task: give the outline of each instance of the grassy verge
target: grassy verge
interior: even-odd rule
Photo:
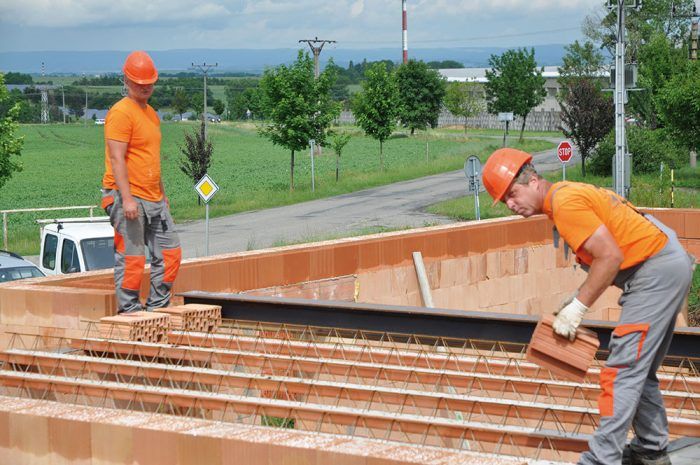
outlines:
[[[335,181],[335,155],[328,147],[315,160],[315,192],[311,192],[311,169],[308,151],[295,154],[295,191],[289,191],[290,152],[274,145],[258,135],[253,124],[209,124],[209,136],[214,146],[214,158],[209,174],[221,188],[210,204],[211,217],[296,203],[345,193],[462,168],[466,157],[477,154],[483,161],[499,145],[499,141],[491,138],[467,137],[446,137],[439,131],[421,132],[412,137],[399,133],[384,144],[385,172],[379,169],[379,144],[353,127],[343,127],[354,134],[343,152],[339,182]],[[103,126],[75,124],[63,125],[22,125],[20,131],[25,140],[21,160],[24,170],[15,174],[0,191],[0,210],[10,209],[99,204],[101,180],[104,169],[104,155]],[[196,129],[197,123],[162,123],[162,170],[164,181],[175,219],[179,221],[204,218],[204,206],[198,204],[193,181],[185,176],[178,167],[184,134]],[[85,216],[86,212],[68,212],[10,215],[8,228],[10,233],[9,249],[24,254],[38,254],[39,229],[33,220],[47,217]],[[518,147],[533,152],[553,148],[553,143],[529,138]]]

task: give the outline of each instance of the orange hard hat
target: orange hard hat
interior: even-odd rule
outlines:
[[[502,200],[508,189],[521,168],[532,160],[532,155],[520,150],[509,148],[502,148],[493,152],[486,162],[482,170],[482,177],[484,186],[490,195],[494,200],[493,205]]]
[[[133,51],[126,59],[123,68],[123,72],[128,79],[138,84],[152,84],[156,82],[158,78],[158,72],[150,56],[144,51]]]

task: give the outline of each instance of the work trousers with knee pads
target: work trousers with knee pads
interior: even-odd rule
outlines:
[[[611,337],[609,348],[609,356],[600,374],[601,394],[599,400],[600,424],[589,444],[589,450],[581,455],[579,463],[587,465],[601,464],[610,465],[621,463],[622,453],[630,426],[634,429],[633,443],[650,452],[662,451],[668,446],[668,423],[656,373],[670,346],[676,319],[689,289],[692,275],[692,260],[677,239],[675,232],[652,217],[647,216],[668,236],[668,242],[662,250],[633,269],[620,271],[614,283],[623,290],[619,303],[623,309],[620,320]]]
[[[108,213],[115,232],[114,241],[115,257],[114,278],[119,313],[138,311],[144,309],[139,298],[144,267],[146,263],[146,247],[150,257],[150,289],[145,306],[147,310],[169,306],[172,286],[178,273],[181,259],[181,250],[178,236],[174,229],[174,223],[165,200],[153,202],[134,197],[138,206],[138,217],[133,220],[127,220],[124,215],[121,196],[117,190],[104,190],[102,205]]]

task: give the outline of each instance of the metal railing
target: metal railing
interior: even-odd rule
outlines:
[[[3,249],[8,250],[8,214],[19,213],[23,213],[45,211],[72,210],[89,209],[89,217],[92,218],[93,216],[94,209],[99,207],[94,205],[92,206],[79,206],[57,207],[37,208],[23,209],[1,210],[3,226],[2,225],[3,233]]]

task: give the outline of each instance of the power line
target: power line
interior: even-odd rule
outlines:
[[[504,34],[484,36],[477,36],[457,38],[435,39],[413,40],[412,43],[432,43],[457,42],[487,40],[532,36],[550,33],[554,33],[571,31],[573,27],[569,27],[565,28],[562,28],[547,30],[536,31],[521,33]],[[390,39],[380,41],[343,41],[347,44],[380,44],[394,42]]]

